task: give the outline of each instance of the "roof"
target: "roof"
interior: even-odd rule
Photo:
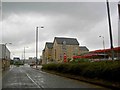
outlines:
[[[59,37],[55,37],[54,41],[55,40],[56,40],[58,44],[63,44],[65,41],[66,45],[79,45],[79,43],[76,38],[71,38]]]
[[[81,51],[89,51],[89,49],[85,46],[81,46],[79,47]]]
[[[112,49],[102,49],[104,50],[100,50],[90,51],[93,53],[101,53],[106,52],[110,52]],[[114,51],[118,52],[119,51],[120,53],[120,47],[116,47],[114,48],[113,49]]]
[[[53,43],[51,42],[46,42],[46,46],[50,49],[54,48],[53,47]]]

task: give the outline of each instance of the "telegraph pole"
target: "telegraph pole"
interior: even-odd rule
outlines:
[[[111,24],[110,13],[109,4],[108,0],[107,0],[106,5],[107,3],[107,8],[108,18],[109,28],[110,40],[111,48],[112,60],[114,60],[114,55],[113,46],[113,42],[112,31]]]
[[[38,50],[38,27],[36,27],[36,67],[37,69],[38,58],[37,60]]]

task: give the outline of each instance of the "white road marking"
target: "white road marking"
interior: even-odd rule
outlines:
[[[10,67],[10,70],[8,71],[10,71],[15,67]]]
[[[43,87],[38,85],[26,72],[27,77],[39,88],[43,88]]]

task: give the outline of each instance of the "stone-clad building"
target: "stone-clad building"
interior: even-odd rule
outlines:
[[[79,47],[80,49],[80,55],[84,54],[89,52],[89,49],[85,46],[81,46]]]
[[[45,47],[45,49],[43,51],[43,59],[44,59],[43,63],[54,61],[53,60],[52,56],[53,57],[52,51],[53,47],[53,43],[51,42],[46,42]]]
[[[73,55],[79,55],[80,54],[79,43],[76,38],[72,38],[60,37],[55,37],[53,43],[51,42],[47,42],[45,45],[45,47],[43,51],[43,61],[42,62],[43,64],[51,62],[58,63],[64,62],[63,61],[64,53],[67,57],[67,59],[72,59]]]

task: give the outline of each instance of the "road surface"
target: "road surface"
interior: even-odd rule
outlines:
[[[23,66],[19,66],[21,67],[13,66],[12,65],[11,69],[4,73],[2,82],[3,84],[2,83],[2,88],[103,88],[103,87],[87,83],[76,80],[71,79],[55,75],[44,72],[40,70],[37,70],[32,68],[27,65]]]

